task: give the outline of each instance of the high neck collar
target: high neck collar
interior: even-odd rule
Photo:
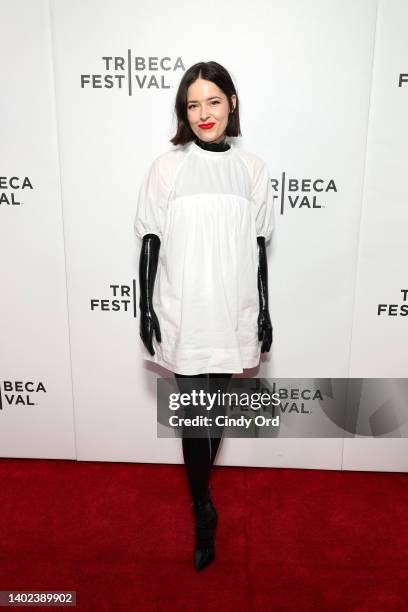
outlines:
[[[195,139],[195,143],[201,148],[210,151],[220,152],[229,150],[230,149],[230,145],[227,141],[225,135],[222,141],[218,143],[209,143],[202,140],[196,136]]]

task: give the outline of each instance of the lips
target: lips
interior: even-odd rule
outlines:
[[[214,123],[208,123],[206,124],[199,124],[199,128],[202,129],[210,129],[216,124]]]

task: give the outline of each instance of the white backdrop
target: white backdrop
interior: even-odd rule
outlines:
[[[138,330],[138,246],[132,231],[140,180],[155,157],[173,146],[168,141],[175,131],[174,97],[184,70],[197,61],[217,60],[231,72],[240,96],[242,137],[237,145],[260,155],[268,164],[276,191],[276,227],[268,253],[270,308],[275,334],[271,352],[259,369],[243,372],[247,376],[292,377],[406,377],[408,333],[402,315],[377,314],[378,304],[401,304],[408,248],[403,238],[407,220],[405,175],[407,166],[406,108],[408,83],[398,86],[408,45],[400,26],[408,15],[404,0],[291,0],[256,0],[252,2],[218,3],[216,27],[211,10],[205,18],[192,3],[158,1],[153,5],[126,1],[2,0],[1,7],[8,26],[1,41],[4,72],[2,163],[0,198],[2,299],[1,304],[2,345],[0,378],[2,402],[0,440],[2,457],[61,457],[94,460],[181,463],[180,440],[156,438],[156,378],[172,373],[143,361]],[[218,459],[219,464],[340,469],[408,470],[407,439],[281,439],[224,439]],[[6,391],[8,381],[45,381],[46,392],[31,393],[34,405],[21,404]],[[12,176],[29,177],[34,189],[12,189],[9,182]],[[19,206],[10,204],[12,194],[25,202]]]
[[[70,358],[64,244],[53,68],[53,55],[48,2],[5,2],[1,3],[2,34],[0,39],[1,59],[0,218],[0,270],[1,288],[0,311],[1,330],[0,345],[0,455],[9,457],[75,458],[74,423]]]

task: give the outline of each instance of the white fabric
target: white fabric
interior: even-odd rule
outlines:
[[[208,151],[191,142],[164,153],[155,159],[144,177],[140,188],[134,228],[136,236],[141,240],[145,234],[154,233],[160,237],[159,259],[153,297],[153,306],[159,321],[162,338],[161,344],[153,337],[154,357],[143,346],[144,358],[159,364],[174,372],[187,375],[216,372],[238,373],[259,363],[261,345],[257,336],[257,320],[259,312],[257,235],[269,240],[274,227],[273,195],[269,173],[264,161],[254,154],[238,149],[232,142],[228,151]]]

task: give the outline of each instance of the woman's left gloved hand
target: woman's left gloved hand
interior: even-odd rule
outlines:
[[[268,352],[270,349],[273,339],[273,329],[269,314],[268,303],[268,276],[266,250],[265,241],[265,237],[257,237],[259,265],[258,268],[258,287],[260,308],[258,318],[258,340],[262,342],[261,349],[261,353]]]

